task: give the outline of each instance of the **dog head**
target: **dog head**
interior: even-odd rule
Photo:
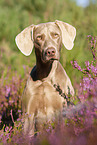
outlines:
[[[59,60],[60,55],[60,51],[62,44],[62,42],[66,49],[71,50],[73,48],[74,42],[73,44],[76,34],[76,29],[72,26],[64,22],[56,20],[55,22],[44,23],[37,25],[32,25],[26,28],[20,33],[16,36],[16,43],[18,47],[21,51],[23,54],[27,56],[31,54],[33,47],[35,47],[35,51],[37,56],[40,56],[42,61],[45,62],[49,61],[50,60]]]

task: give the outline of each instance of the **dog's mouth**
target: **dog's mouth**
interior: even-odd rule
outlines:
[[[58,62],[58,59],[56,58],[52,58],[48,61],[52,61],[57,60]]]
[[[57,61],[59,60],[57,58],[53,58],[45,59],[42,58],[42,61],[43,63],[52,62],[56,60]]]

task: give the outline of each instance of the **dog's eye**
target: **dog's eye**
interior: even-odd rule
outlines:
[[[52,33],[52,37],[54,38],[58,38],[59,36],[59,34],[57,33]]]
[[[42,40],[42,36],[40,34],[39,37],[38,35],[36,39],[39,40],[37,41]]]
[[[56,37],[60,36],[56,33],[53,35]]]

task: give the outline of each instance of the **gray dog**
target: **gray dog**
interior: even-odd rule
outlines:
[[[73,44],[76,34],[76,29],[72,26],[64,22],[56,20],[55,22],[44,23],[37,25],[32,25],[24,29],[21,33],[17,35],[16,39],[16,43],[18,47],[23,54],[27,56],[31,54],[33,47],[34,46],[36,57],[36,65],[32,70],[27,81],[27,83],[23,93],[22,100],[22,107],[23,113],[27,112],[27,114],[31,116],[25,119],[24,127],[24,131],[30,134],[31,135],[37,130],[41,130],[42,126],[42,123],[49,119],[53,119],[53,116],[58,116],[59,112],[63,109],[62,108],[64,100],[66,106],[66,101],[62,98],[60,94],[54,86],[59,86],[64,94],[68,94],[68,88],[70,89],[70,93],[74,96],[74,90],[72,86],[71,82],[65,71],[59,61],[60,55],[60,51],[63,43],[66,49],[70,50],[73,48],[74,42]]]

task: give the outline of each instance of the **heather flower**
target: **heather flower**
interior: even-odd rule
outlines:
[[[21,110],[18,110],[18,113],[21,113]]]
[[[81,67],[78,65],[77,61],[73,61],[75,62],[71,61],[71,63],[73,66],[73,68],[76,68],[80,71],[82,71]]]
[[[96,37],[94,37],[90,35],[88,35],[88,39],[90,44],[90,49],[92,53],[93,57],[94,62],[96,59],[97,61],[96,52]]]
[[[73,68],[75,68],[83,73],[83,77],[80,82],[78,91],[77,95],[74,96],[74,99],[75,103],[63,109],[62,114],[62,116],[58,122],[54,118],[52,122],[48,121],[47,124],[43,124],[44,129],[40,132],[38,132],[36,137],[33,136],[33,134],[30,138],[28,135],[24,135],[23,125],[24,121],[25,118],[21,117],[21,108],[19,103],[22,90],[24,80],[19,76],[17,78],[16,74],[14,77],[11,76],[12,79],[9,82],[9,73],[7,73],[5,80],[2,76],[0,81],[2,88],[2,92],[0,89],[0,93],[2,101],[0,103],[0,110],[1,108],[0,117],[0,140],[3,144],[7,145],[16,144],[20,145],[21,144],[30,144],[34,145],[41,144],[61,145],[70,144],[74,145],[77,144],[92,144],[97,142],[97,89],[97,77],[96,48],[95,50],[96,44],[96,38],[90,35],[89,34],[88,38],[90,45],[90,49],[92,53],[93,57],[93,61],[92,62],[88,61],[85,62],[85,68],[81,68],[77,62],[78,61],[72,61]],[[71,101],[70,95],[65,95],[62,91],[59,86],[54,86],[59,92],[61,96],[70,101]],[[8,120],[13,124],[7,124]],[[31,116],[26,114],[27,118]],[[24,65],[24,69],[25,71],[25,67]]]
[[[11,88],[6,85],[6,91],[5,95],[6,99],[8,99],[9,100]]]
[[[91,70],[93,74],[93,75],[97,76],[97,64],[95,67],[92,63],[91,65]]]
[[[89,61],[86,61],[85,64],[88,72],[89,70],[90,72],[90,65]]]
[[[94,62],[93,60],[91,63],[88,61],[85,62],[85,68],[81,69],[78,64],[77,61],[71,62],[71,63],[73,66],[75,68],[82,72],[84,75],[82,80],[80,84],[79,93],[79,97],[81,101],[85,101],[84,100],[89,98],[92,97],[96,97],[97,95],[97,90],[96,92],[97,88],[97,66],[96,59],[97,61],[96,54],[96,48],[95,50],[96,44],[96,37],[94,37],[90,35],[88,37],[90,40],[91,47],[90,49],[92,53],[93,57]]]

